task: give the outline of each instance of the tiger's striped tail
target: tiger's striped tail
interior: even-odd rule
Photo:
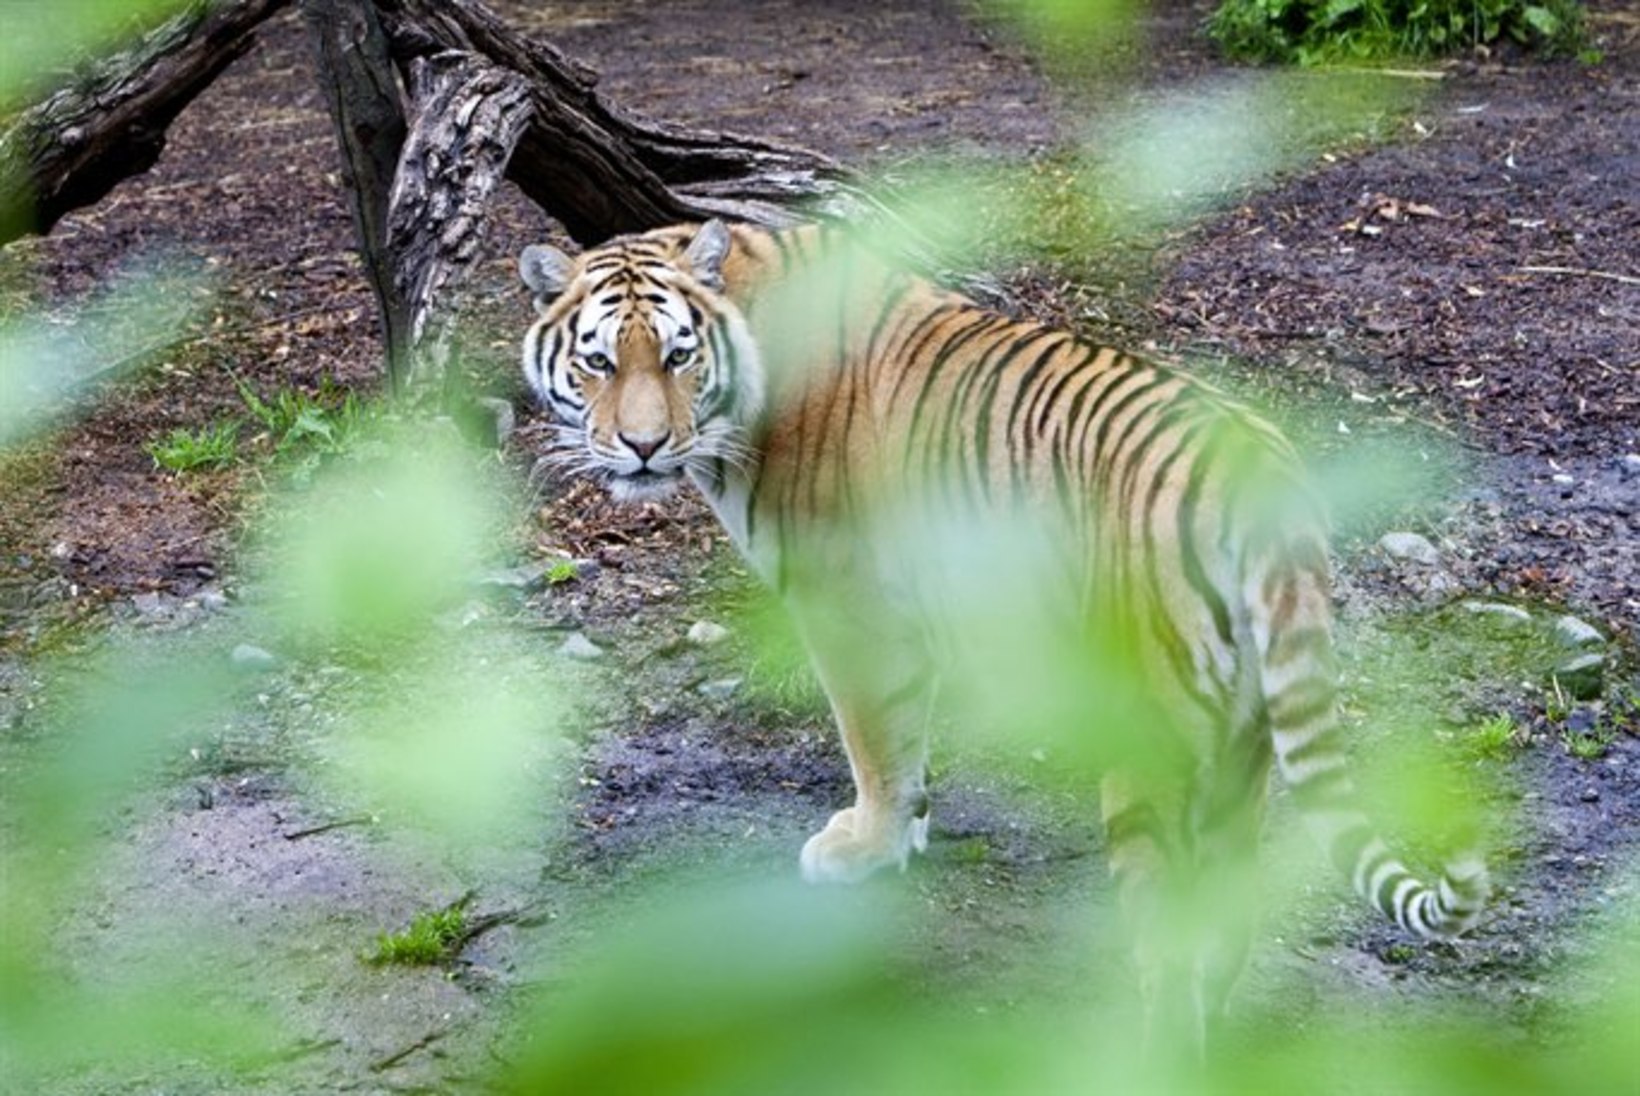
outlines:
[[[1277,766],[1323,850],[1351,880],[1354,890],[1402,928],[1424,939],[1446,939],[1462,934],[1478,921],[1490,890],[1484,860],[1470,853],[1450,859],[1434,886],[1415,875],[1376,833],[1363,810],[1349,770],[1337,713],[1337,677],[1333,657],[1328,565],[1322,539],[1301,534],[1287,539],[1263,565],[1253,569],[1247,592],[1254,639],[1261,657],[1260,674]]]

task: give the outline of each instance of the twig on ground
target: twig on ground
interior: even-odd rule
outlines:
[[[285,840],[293,841],[347,827],[375,824],[378,820],[375,815],[361,815],[318,825],[282,834]]]
[[[446,1029],[439,1029],[428,1033],[397,1051],[370,1064],[369,1071],[378,1073],[390,1068],[416,1052],[425,1049],[444,1037],[448,1033]]]
[[[1627,285],[1640,285],[1640,276],[1635,276],[1591,269],[1557,266],[1533,266],[1519,266],[1518,273],[1574,276],[1589,277],[1612,281]]]

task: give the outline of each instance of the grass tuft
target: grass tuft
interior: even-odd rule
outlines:
[[[180,474],[206,469],[223,469],[235,462],[240,424],[237,420],[227,420],[213,426],[192,430],[177,427],[162,437],[148,441],[143,447],[158,466]]]
[[[1470,729],[1461,738],[1460,749],[1463,754],[1474,760],[1502,760],[1512,755],[1523,742],[1522,732],[1508,712],[1499,712]]]
[[[466,910],[467,900],[463,899],[448,907],[435,911],[425,911],[416,915],[408,927],[396,933],[384,933],[378,936],[375,950],[367,959],[374,965],[437,965],[449,959],[462,941],[467,925]]]

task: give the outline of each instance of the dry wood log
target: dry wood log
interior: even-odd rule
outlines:
[[[417,56],[453,49],[480,54],[496,65],[517,72],[530,83],[534,115],[515,152],[508,176],[580,241],[588,243],[677,221],[719,216],[772,224],[789,223],[794,217],[783,207],[806,201],[820,211],[846,216],[874,207],[848,169],[821,154],[727,133],[695,130],[640,117],[605,100],[596,90],[597,74],[544,43],[521,36],[476,0],[373,0],[401,66]]]
[[[386,249],[393,262],[397,297],[403,306],[401,344],[409,350],[408,379],[420,388],[442,387],[449,354],[450,315],[448,305],[437,300],[444,287],[463,276],[478,253],[494,188],[499,184],[532,111],[528,82],[519,74],[499,68],[470,53],[451,51],[413,60],[409,68],[410,122],[390,196]]]
[[[0,243],[30,233],[46,233],[67,211],[99,201],[117,182],[151,168],[164,146],[167,127],[180,111],[232,61],[250,48],[254,28],[289,0],[195,0],[116,51],[87,61],[53,92],[0,123]]]
[[[341,177],[351,203],[362,262],[379,307],[389,378],[397,391],[409,363],[409,307],[399,291],[394,258],[388,246],[389,200],[406,131],[397,77],[388,50],[388,44],[370,0],[302,0],[315,47],[319,83],[327,103],[337,137],[342,166]]]

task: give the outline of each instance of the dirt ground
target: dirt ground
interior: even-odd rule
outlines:
[[[1345,658],[1359,677],[1405,641],[1438,651],[1475,600],[1521,606],[1539,621],[1572,611],[1607,637],[1603,698],[1556,708],[1541,665],[1482,668],[1411,689],[1446,737],[1492,710],[1511,712],[1527,744],[1477,770],[1518,817],[1500,852],[1501,896],[1487,922],[1460,947],[1410,947],[1328,885],[1311,888],[1303,920],[1262,944],[1244,992],[1255,998],[1302,971],[1311,999],[1289,1002],[1295,1016],[1358,999],[1485,1000],[1530,1036],[1544,980],[1589,946],[1575,926],[1636,893],[1640,766],[1633,654],[1640,618],[1640,74],[1640,25],[1621,0],[1593,0],[1600,64],[1545,63],[1510,52],[1452,62],[1379,141],[1338,148],[1160,241],[1120,296],[1078,267],[1019,266],[1003,272],[1016,309],[1187,361],[1271,405],[1322,464],[1372,460],[1368,442],[1443,455],[1425,498],[1378,507],[1339,538]],[[567,557],[593,562],[574,582],[502,598],[488,619],[527,630],[541,674],[584,682],[564,788],[544,789],[541,817],[514,842],[468,863],[428,862],[363,824],[291,839],[338,809],[298,763],[325,734],[327,705],[361,684],[347,666],[283,661],[222,724],[197,730],[195,758],[123,814],[110,862],[65,930],[74,969],[88,973],[226,917],[261,948],[250,958],[195,957],[208,979],[263,989],[297,1032],[278,1069],[234,1082],[246,1091],[386,1091],[459,1085],[505,1020],[508,989],[551,979],[549,955],[597,936],[600,901],[679,857],[730,870],[789,874],[799,844],[847,795],[847,770],[812,685],[757,644],[735,609],[756,599],[710,515],[688,499],[624,511],[582,485],[546,480],[496,566]],[[287,14],[179,119],[160,164],[42,238],[7,248],[0,290],[32,294],[66,322],[80,297],[160,251],[206,275],[215,291],[183,344],[155,352],[141,378],[112,385],[52,436],[6,458],[0,526],[0,735],[25,740],[53,686],[47,655],[95,645],[98,634],[187,636],[223,653],[244,640],[251,564],[242,544],[262,481],[244,470],[181,478],[158,470],[140,445],[167,429],[244,413],[235,376],[267,397],[282,387],[379,389],[377,333],[298,16]],[[791,140],[861,165],[889,168],[929,152],[1050,159],[1100,106],[1047,76],[1006,28],[939,0],[783,2],[569,0],[500,10],[601,71],[604,93],[642,112]],[[940,758],[933,847],[903,884],[940,917],[929,946],[954,983],[983,987],[1009,969],[1048,994],[1073,999],[1100,956],[1067,963],[1052,949],[1067,918],[1109,919],[1097,829],[1089,810],[956,751]],[[554,226],[509,187],[463,312],[479,332],[468,365],[481,384],[525,412],[504,456],[521,475],[534,464],[545,430],[525,409],[513,349],[529,318],[511,256]],[[368,968],[356,956],[375,934],[472,889],[481,909],[528,913],[472,941],[449,972]],[[1159,3],[1117,108],[1226,71],[1193,33],[1205,4]],[[1386,530],[1426,534],[1439,562],[1393,559],[1375,544]],[[156,1065],[139,1080],[167,1091],[213,1091],[223,1080]],[[1562,743],[1598,722],[1618,731],[1594,759],[1574,757]],[[602,661],[570,665],[556,649],[574,631],[607,649]],[[732,625],[727,644],[696,648],[682,636],[704,617]]]

